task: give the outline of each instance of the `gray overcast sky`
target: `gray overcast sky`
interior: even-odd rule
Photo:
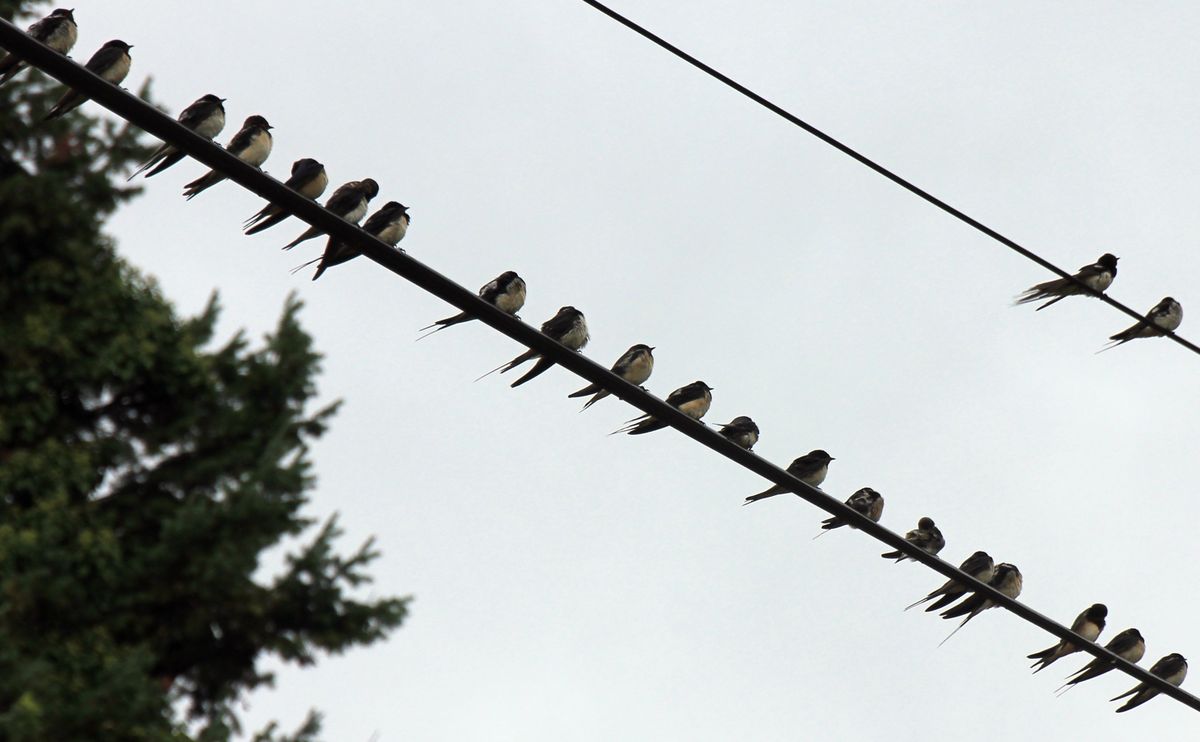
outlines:
[[[131,88],[153,73],[155,95],[175,112],[205,92],[229,97],[226,141],[246,114],[263,113],[277,129],[269,171],[281,177],[297,157],[320,158],[335,183],[372,176],[384,186],[379,197],[412,205],[409,253],[472,288],[511,268],[529,281],[525,320],[539,324],[566,303],[586,312],[594,339],[586,352],[606,365],[634,341],[657,345],[656,393],[702,378],[715,388],[712,422],[750,413],[764,430],[758,452],[781,464],[817,446],[838,457],[824,488],[839,498],[869,484],[888,498],[883,523],[901,532],[929,514],[945,531],[950,562],[981,548],[1022,567],[1027,603],[1066,622],[1095,600],[1110,605],[1108,637],[1134,625],[1148,638],[1146,665],[1174,650],[1196,659],[1194,561],[1197,358],[1164,340],[1141,340],[1097,357],[1093,352],[1130,321],[1096,301],[1070,300],[1042,313],[1008,306],[1015,293],[1050,276],[576,2],[239,3],[236,8],[160,0],[81,6],[79,59],[113,36],[135,44]],[[320,253],[317,240],[284,254],[277,248],[304,228],[294,220],[251,239],[237,232],[261,201],[226,183],[185,204],[178,191],[203,168],[190,162],[161,175],[109,225],[123,253],[188,313],[219,289],[226,330],[268,331],[291,290],[308,302],[302,318],[326,356],[322,395],[347,400],[330,433],[313,451],[320,480],[312,514],[341,513],[347,547],[373,533],[383,551],[376,590],[416,595],[411,620],[385,644],[279,675],[278,687],[248,700],[249,729],[273,717],[292,727],[312,705],[325,711],[328,740],[382,740],[1071,739],[1196,738],[1196,713],[1165,699],[1116,717],[1105,700],[1132,685],[1115,672],[1056,699],[1051,691],[1084,660],[1071,658],[1032,678],[1023,655],[1051,644],[1051,637],[998,610],[984,614],[939,650],[951,623],[901,608],[942,581],[920,566],[883,562],[878,543],[850,531],[811,541],[823,514],[793,498],[739,507],[763,482],[670,431],[638,438],[605,436],[635,411],[609,399],[582,414],[565,395],[583,384],[559,368],[514,391],[504,377],[470,381],[520,350],[483,326],[461,326],[415,345],[416,330],[451,309],[364,260],[334,269],[315,284],[287,269]],[[1170,294],[1198,312],[1199,5],[1181,2],[621,2],[617,8],[1022,243],[1073,270],[1109,250],[1122,257],[1113,295],[1141,310]]]

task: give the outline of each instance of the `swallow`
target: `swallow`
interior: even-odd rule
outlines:
[[[364,230],[394,248],[405,234],[409,220],[405,206],[394,201],[389,201],[367,219],[363,226]],[[344,242],[338,241],[330,237],[322,256],[301,266],[302,268],[315,262],[321,261],[312,279],[316,280],[330,267],[344,263],[356,257],[360,254],[358,249]]]
[[[652,353],[653,347],[643,344],[635,344],[619,357],[610,370],[626,381],[640,387],[650,376],[653,370],[654,360]],[[604,397],[609,396],[610,392],[594,383],[568,395],[569,399],[593,395],[585,404],[582,410],[586,409]]]
[[[1145,640],[1136,628],[1131,628],[1119,633],[1105,645],[1105,649],[1132,663],[1138,663],[1145,654]],[[1068,681],[1058,688],[1056,692],[1064,692],[1077,684],[1100,676],[1112,670],[1115,666],[1107,659],[1095,658],[1081,669],[1074,673]]]
[[[523,307],[526,297],[526,283],[515,271],[507,271],[480,288],[478,295],[485,301],[511,316],[516,317],[519,310]],[[419,340],[454,325],[476,319],[466,311],[440,320],[421,329],[417,332],[431,331],[418,338]]]
[[[1149,672],[1154,675],[1177,687],[1181,685],[1187,674],[1188,666],[1186,659],[1178,653],[1172,653],[1160,659],[1150,668]],[[1123,705],[1117,709],[1117,713],[1125,712],[1141,705],[1162,692],[1158,689],[1143,682],[1130,690],[1109,700],[1115,701],[1128,696],[1133,696]]]
[[[707,412],[711,405],[713,389],[702,381],[696,381],[675,390],[668,395],[665,402],[694,420],[699,421]],[[650,415],[642,415],[628,421],[623,427],[609,434],[626,433],[630,435],[641,435],[667,427],[667,425]]]
[[[579,352],[589,341],[588,329],[583,313],[571,306],[564,306],[559,309],[555,316],[545,322],[541,327],[541,332],[570,350]],[[538,359],[536,364],[525,374],[511,384],[512,388],[518,386],[536,377],[554,365],[554,361],[541,355],[540,351],[530,349],[508,362],[479,377],[477,381],[497,371],[504,373],[530,360]]]
[[[284,184],[306,198],[314,200],[320,197],[327,188],[328,178],[323,164],[311,158],[302,158],[293,163],[290,176]],[[292,214],[276,204],[269,203],[258,212],[244,222],[245,235],[257,234],[287,219]]]
[[[1105,621],[1108,611],[1106,605],[1096,603],[1077,616],[1070,629],[1090,642],[1095,642],[1105,626]],[[1039,652],[1026,656],[1037,661],[1031,667],[1035,668],[1034,673],[1038,672],[1047,667],[1058,659],[1081,650],[1079,646],[1066,640],[1062,640],[1057,644]]]
[[[32,24],[27,30],[28,35],[57,52],[65,55],[72,49],[77,39],[78,29],[73,14],[73,9],[56,9],[47,16]],[[11,53],[0,59],[0,86],[6,82],[21,71],[26,65],[24,60]]]
[[[818,488],[827,476],[829,463],[835,459],[823,450],[817,449],[795,459],[788,467],[786,471],[810,486]],[[761,492],[747,497],[743,505],[780,494],[793,491],[788,487],[776,484]]]
[[[747,450],[752,450],[754,445],[758,442],[760,433],[759,429],[755,422],[748,416],[739,416],[727,423],[719,424],[719,433],[741,447]]]
[[[1015,305],[1025,304],[1046,299],[1050,300],[1036,308],[1039,311],[1067,297],[1087,293],[1084,288],[1074,281],[1064,278],[1060,278],[1038,284],[1028,289],[1017,298]],[[1072,277],[1096,293],[1102,293],[1111,285],[1117,274],[1117,263],[1119,258],[1106,252],[1095,263],[1081,267]]]
[[[984,610],[997,606],[990,597],[976,592],[967,597],[957,605],[947,609],[941,615],[944,620],[966,615],[964,619],[939,645],[943,644],[968,622]],[[995,566],[993,573],[987,584],[1004,595],[1014,600],[1020,595],[1023,585],[1023,579],[1018,567],[1008,563],[1002,563]]]
[[[945,539],[931,518],[923,517],[919,520],[917,528],[906,533],[905,540],[932,555],[937,555],[945,545]],[[906,554],[899,550],[880,554],[884,559],[894,559],[897,564],[906,559],[912,559]]]
[[[269,131],[273,128],[262,116],[252,115],[245,120],[241,129],[236,133],[227,146],[226,150],[248,165],[258,168],[269,158],[273,144],[273,138]],[[189,201],[201,192],[225,180],[227,176],[215,170],[211,170],[203,176],[185,185],[184,194]]]
[[[127,77],[131,66],[131,59],[129,52],[132,46],[120,40],[109,40],[85,63],[85,68],[113,85],[118,85]],[[70,88],[58,101],[44,118],[48,120],[60,117],[81,105],[89,99],[86,94]]]
[[[369,203],[379,192],[378,182],[370,178],[359,181],[350,181],[337,188],[325,204],[326,209],[354,224],[358,224],[366,214]],[[287,250],[305,241],[321,235],[324,231],[316,227],[310,227],[303,233],[281,249]]]
[[[1180,326],[1183,316],[1182,305],[1171,297],[1165,297],[1149,311],[1145,318],[1127,329],[1110,336],[1111,343],[1097,352],[1102,352],[1134,339],[1164,335],[1166,331],[1173,331]]]
[[[218,135],[224,128],[226,121],[223,103],[226,99],[209,94],[198,99],[182,111],[177,119],[179,123],[205,139],[211,140]],[[130,180],[150,168],[154,168],[144,176],[149,178],[163,171],[180,161],[186,153],[165,142],[126,179]]]
[[[874,522],[878,523],[884,508],[884,499],[878,492],[869,487],[864,487],[852,494],[845,502],[847,506]],[[847,526],[851,528],[857,528],[849,520],[841,516],[834,516],[824,520],[821,527],[823,531],[818,536],[840,527]]]
[[[934,599],[936,601],[924,609],[927,612],[935,611],[959,599],[969,591],[967,585],[954,579],[949,579],[941,586],[921,599],[906,607],[905,611]],[[985,551],[976,551],[959,565],[959,570],[975,579],[986,583],[991,579],[994,569],[993,559]]]

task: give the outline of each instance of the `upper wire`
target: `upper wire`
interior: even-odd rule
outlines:
[[[1089,295],[1098,298],[1134,319],[1141,321],[1146,320],[1146,315],[1138,312],[1102,292],[1095,291],[1070,273],[909,181],[740,83],[736,81],[597,0],[581,1],[649,40],[743,95],[935,206],[1035,263],[1082,288]],[[1162,334],[1194,353],[1200,354],[1200,347],[1172,331],[1163,330]]]

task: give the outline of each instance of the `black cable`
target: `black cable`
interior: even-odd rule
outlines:
[[[1087,294],[1098,298],[1140,322],[1146,317],[1103,293],[1095,291],[1071,274],[907,180],[765,98],[596,0],[581,0],[587,4],[788,121],[923,199],[1021,255],[1082,288]],[[1200,354],[1200,347],[1171,331],[1164,331],[1164,335],[1195,353]]]
[[[793,490],[799,497],[834,516],[841,517],[865,533],[943,575],[985,595],[1020,618],[1056,636],[1076,644],[1083,651],[1113,664],[1117,669],[1200,712],[1200,699],[1089,641],[1056,622],[909,543],[905,539],[735,443],[577,352],[571,351],[525,323],[505,313],[472,292],[334,214],[200,136],[137,97],[97,77],[83,67],[34,40],[7,21],[0,19],[0,45],[57,79],[83,93],[107,109],[269,201],[276,203],[298,218],[359,250],[363,255],[419,287],[466,312],[519,343],[536,350],[566,368],[757,475]]]

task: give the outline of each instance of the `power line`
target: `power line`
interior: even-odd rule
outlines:
[[[1095,291],[1066,271],[881,165],[764,97],[596,0],[581,0],[592,7],[793,124],[916,195],[1035,263],[1082,288],[1087,294],[1098,298],[1140,322],[1147,317],[1103,293]],[[1200,347],[1171,331],[1164,331],[1164,335],[1195,353],[1200,354]]]
[[[866,534],[949,578],[957,581],[986,596],[1020,618],[1102,660],[1108,660],[1117,669],[1200,712],[1200,699],[1089,641],[1060,624],[907,542],[903,537],[878,524],[825,493],[802,482],[779,467],[742,447],[575,351],[571,351],[525,323],[505,313],[476,294],[339,217],[195,133],[137,97],[97,77],[83,67],[34,40],[7,21],[0,19],[0,45],[67,85],[82,92],[107,109],[255,193],[338,240],[353,246],[369,259],[481,321],[519,343],[535,350],[577,375],[607,391],[753,473],[793,491],[800,498],[834,516],[841,517]]]

